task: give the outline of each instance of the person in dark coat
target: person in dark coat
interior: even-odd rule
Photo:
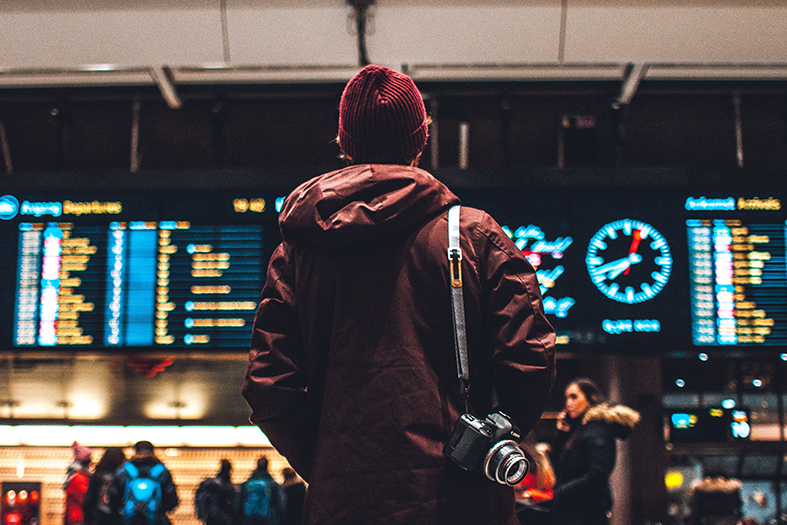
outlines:
[[[688,499],[690,514],[687,521],[687,525],[743,525],[742,514],[743,502],[741,496],[742,488],[742,481],[733,478],[720,477],[706,477],[691,488]]]
[[[294,469],[287,467],[282,472],[284,479],[282,485],[287,501],[285,514],[284,525],[302,525],[303,521],[303,507],[307,490],[306,486],[302,479],[299,477]]]
[[[639,419],[639,413],[623,405],[611,406],[601,402],[601,395],[597,386],[590,379],[582,378],[574,381],[567,387],[565,409],[560,413],[557,425],[558,435],[551,449],[556,478],[556,482],[553,491],[552,522],[556,525],[607,525],[612,507],[612,499],[609,479],[616,463],[616,439],[626,439]]]
[[[108,447],[94,468],[94,472],[90,479],[83,507],[86,525],[115,525],[118,517],[112,514],[109,503],[109,489],[116,473],[127,459],[122,448],[116,447]]]
[[[125,503],[126,485],[131,478],[126,466],[129,462],[138,472],[150,471],[160,463],[164,469],[157,477],[161,490],[161,498],[157,505],[157,510],[154,523],[145,523],[142,515],[130,525],[172,525],[167,513],[175,509],[179,504],[177,489],[170,472],[156,456],[154,452],[154,447],[151,442],[144,440],[138,442],[134,445],[135,453],[117,473],[109,489],[109,496],[110,508],[113,515],[120,516],[119,523],[124,525],[128,519],[121,513]]]
[[[237,498],[237,489],[230,479],[233,467],[231,461],[223,458],[220,462],[220,468],[217,476],[207,478],[202,481],[195,492],[195,509],[197,517],[207,525],[232,525],[235,517]]]
[[[268,469],[269,462],[267,458],[263,456],[257,460],[257,466],[246,481],[240,485],[237,522],[241,525],[284,525],[285,515],[288,503],[285,492],[281,486],[274,480]]]
[[[272,256],[254,324],[248,370],[243,393],[252,410],[251,419],[309,485],[304,512],[305,524],[518,524],[512,488],[486,479],[480,472],[463,470],[442,453],[464,408],[457,376],[448,258],[448,210],[460,201],[447,187],[416,165],[428,138],[428,120],[422,97],[410,77],[374,64],[361,70],[346,86],[340,102],[338,143],[351,165],[305,182],[288,196],[278,218],[283,240]],[[540,418],[554,380],[554,331],[545,316],[534,269],[496,222],[483,211],[462,206],[460,217],[461,275],[463,282],[471,384],[468,412],[481,420],[498,407],[526,434]]]

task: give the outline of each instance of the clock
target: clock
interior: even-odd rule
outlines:
[[[590,277],[595,286],[608,298],[627,304],[640,303],[653,298],[665,287],[670,275],[673,261],[669,246],[665,238],[652,226],[640,221],[629,219],[622,219],[607,224],[598,230],[591,239],[587,250],[586,263]]]

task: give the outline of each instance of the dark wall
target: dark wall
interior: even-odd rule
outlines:
[[[629,105],[616,106],[619,83],[419,83],[434,121],[432,131],[437,149],[427,148],[421,163],[425,167],[455,168],[459,166],[459,127],[461,122],[469,125],[468,168],[495,168],[737,168],[741,152],[744,167],[787,167],[787,82],[734,83],[664,83],[644,82]],[[274,86],[180,86],[181,109],[169,109],[155,88],[66,88],[31,90],[0,90],[0,114],[10,155],[2,155],[0,171],[18,174],[47,171],[64,172],[97,171],[123,172],[132,170],[132,131],[138,122],[138,171],[223,170],[307,170],[314,173],[342,166],[335,143],[341,84]],[[736,124],[740,125],[742,151],[736,148]],[[735,96],[740,99],[740,118],[736,123]]]

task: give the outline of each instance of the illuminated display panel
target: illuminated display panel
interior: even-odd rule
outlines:
[[[490,192],[481,203],[500,223],[536,269],[547,315],[557,332],[558,349],[609,351],[631,353],[678,350],[689,337],[687,289],[679,284],[686,279],[685,268],[680,263],[685,257],[685,232],[676,227],[675,215],[666,211],[670,206],[681,206],[681,196],[666,192],[656,196],[623,189],[609,190],[595,188],[563,189],[536,188],[531,190],[508,191],[502,201]]]
[[[13,313],[3,306],[3,343],[17,348],[162,348],[167,347],[248,348],[252,324],[269,256],[279,239],[274,204],[276,194],[264,197],[196,193],[167,198],[138,194],[117,195],[80,201],[13,196],[18,210],[10,217],[10,196],[2,197],[1,246],[4,252],[17,255],[2,262],[3,274],[17,277],[4,282],[3,294],[13,294]]]
[[[689,253],[692,317],[692,338],[695,345],[709,345],[730,346],[742,345],[787,346],[787,245],[785,241],[787,229],[780,203],[772,199],[718,198],[686,203],[688,208],[703,217],[686,220]]]
[[[774,348],[787,345],[787,278],[784,194],[767,190],[713,194],[704,190],[577,187],[557,188],[455,189],[463,204],[488,211],[535,267],[548,317],[558,333],[558,350],[649,354],[737,348]],[[0,306],[0,344],[5,348],[133,348],[248,348],[253,317],[270,255],[280,240],[275,203],[289,188],[259,191],[130,192],[107,195],[0,195],[0,249],[11,256],[0,259],[2,302]]]
[[[683,352],[712,345],[743,348],[787,346],[787,268],[785,264],[785,213],[781,192],[734,192],[723,198],[702,197],[709,193],[662,189],[575,189],[536,188],[528,190],[477,190],[460,195],[466,205],[476,205],[490,212],[536,268],[547,314],[558,334],[559,349],[608,351],[628,353],[660,353]],[[726,274],[732,281],[732,296],[714,282],[702,282],[716,277],[707,274],[719,246],[703,228],[711,228],[720,220],[729,225],[730,253],[739,253],[730,259]],[[709,326],[726,326],[725,314],[736,321],[737,337],[722,344],[699,334]],[[732,211],[721,213],[714,203],[723,200]],[[724,300],[736,300],[734,308],[728,308]]]
[[[669,434],[669,441],[674,443],[683,442],[719,442],[749,439],[751,432],[748,410],[738,409],[726,409],[718,407],[704,409],[685,411],[672,411],[667,414]]]

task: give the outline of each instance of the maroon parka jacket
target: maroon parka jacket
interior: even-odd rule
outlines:
[[[464,408],[459,395],[449,285],[447,250],[447,209],[460,200],[425,170],[395,165],[357,165],[317,177],[301,185],[286,199],[279,221],[284,241],[272,256],[255,321],[244,394],[252,410],[251,419],[309,483],[304,520],[306,524],[473,524],[517,524],[512,489],[486,479],[481,473],[462,470],[441,452]],[[491,217],[481,211],[462,207],[460,224],[464,289],[470,368],[470,413],[483,419],[492,409],[492,385],[497,391],[501,410],[513,419],[525,435],[539,419],[554,381],[554,331],[545,317],[534,269]]]

